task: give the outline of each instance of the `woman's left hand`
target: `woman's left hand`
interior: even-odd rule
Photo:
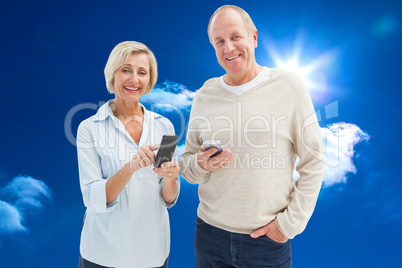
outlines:
[[[171,162],[166,162],[162,164],[160,168],[154,168],[153,171],[163,178],[164,181],[170,181],[174,179],[179,175],[180,169],[179,163],[176,161],[169,161]]]

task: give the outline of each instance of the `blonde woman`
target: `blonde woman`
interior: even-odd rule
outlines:
[[[167,267],[170,244],[170,229],[167,209],[175,204],[179,193],[180,185],[179,173],[180,169],[177,161],[165,162],[161,168],[153,168],[155,153],[163,135],[174,135],[174,127],[168,119],[145,108],[140,102],[141,96],[150,92],[156,83],[157,77],[157,66],[155,57],[148,47],[139,42],[127,41],[119,44],[112,50],[104,71],[108,91],[116,97],[101,106],[95,115],[83,121],[78,128],[77,144],[80,184],[84,202],[87,209],[81,236],[79,268],[96,267]]]

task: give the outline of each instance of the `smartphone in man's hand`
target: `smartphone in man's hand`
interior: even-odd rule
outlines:
[[[216,156],[222,152],[222,149],[221,144],[219,140],[214,140],[216,141],[205,141],[204,140],[203,145],[206,150],[208,150],[212,148],[217,148],[218,151],[209,157],[211,158]]]

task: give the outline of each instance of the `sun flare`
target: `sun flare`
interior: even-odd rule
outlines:
[[[328,87],[326,70],[330,67],[333,60],[334,52],[327,52],[320,55],[305,63],[303,55],[310,54],[306,52],[302,52],[301,42],[296,42],[293,49],[290,53],[286,51],[279,52],[277,48],[270,44],[266,46],[266,50],[273,61],[275,67],[281,69],[296,73],[303,79],[306,85],[309,90],[324,90]],[[283,55],[289,55],[284,57]]]

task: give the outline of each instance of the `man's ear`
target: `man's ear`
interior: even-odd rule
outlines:
[[[256,29],[253,34],[254,48],[257,48],[258,46],[258,32]]]

